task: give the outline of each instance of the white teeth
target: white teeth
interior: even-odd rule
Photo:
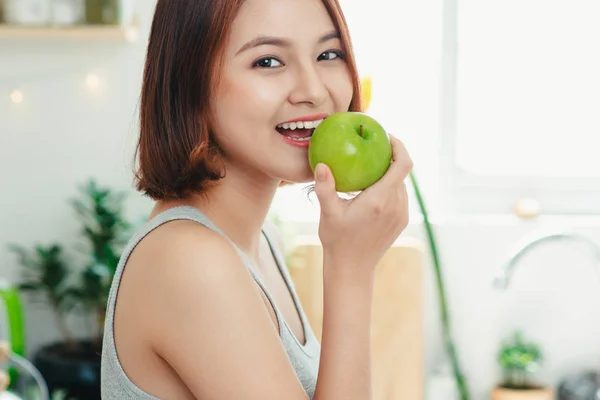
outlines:
[[[277,128],[284,129],[289,129],[293,130],[298,129],[313,129],[317,127],[324,120],[320,119],[322,120],[311,121],[295,122],[289,123],[285,123],[277,125]]]
[[[286,136],[286,138],[296,141],[306,141],[310,140],[310,136],[308,137],[302,138],[298,138],[290,137]]]

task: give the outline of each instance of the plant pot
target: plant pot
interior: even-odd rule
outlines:
[[[54,343],[42,348],[35,354],[33,362],[45,379],[51,394],[55,390],[65,390],[70,397],[88,400],[100,400],[101,347],[88,341],[77,342],[77,347],[73,348],[62,342]]]
[[[491,400],[555,400],[555,394],[553,389],[543,387],[527,389],[507,389],[509,388],[496,387],[492,394]]]

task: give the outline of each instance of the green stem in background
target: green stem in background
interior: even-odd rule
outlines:
[[[438,251],[436,244],[432,227],[429,220],[427,210],[415,176],[411,171],[410,177],[423,218],[434,266],[437,288],[442,319],[444,341],[447,353],[450,359],[454,376],[460,395],[460,400],[469,400],[470,396],[466,384],[459,362],[457,353],[452,336],[445,289]]]

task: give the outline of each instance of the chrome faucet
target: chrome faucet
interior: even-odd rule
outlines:
[[[571,241],[583,244],[590,250],[590,255],[595,264],[597,276],[600,284],[600,246],[585,236],[576,233],[564,232],[558,232],[542,235],[527,241],[502,265],[495,277],[493,284],[495,288],[502,290],[507,288],[514,273],[517,264],[522,257],[533,249],[538,247],[544,243],[554,241]]]
[[[557,232],[538,236],[525,242],[502,266],[496,275],[493,283],[495,288],[502,290],[507,288],[514,273],[517,264],[525,254],[544,243],[556,241],[569,241],[585,245],[589,251],[589,255],[594,263],[596,274],[600,284],[600,246],[588,238],[580,234],[567,232]],[[600,400],[600,371],[587,371],[564,378],[558,386],[557,400],[579,400],[596,399]]]

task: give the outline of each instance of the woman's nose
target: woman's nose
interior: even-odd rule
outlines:
[[[303,66],[297,69],[295,84],[291,94],[290,95],[290,102],[294,104],[301,104],[303,103],[315,107],[320,106],[326,99],[328,95],[328,91],[321,76],[314,66]]]

